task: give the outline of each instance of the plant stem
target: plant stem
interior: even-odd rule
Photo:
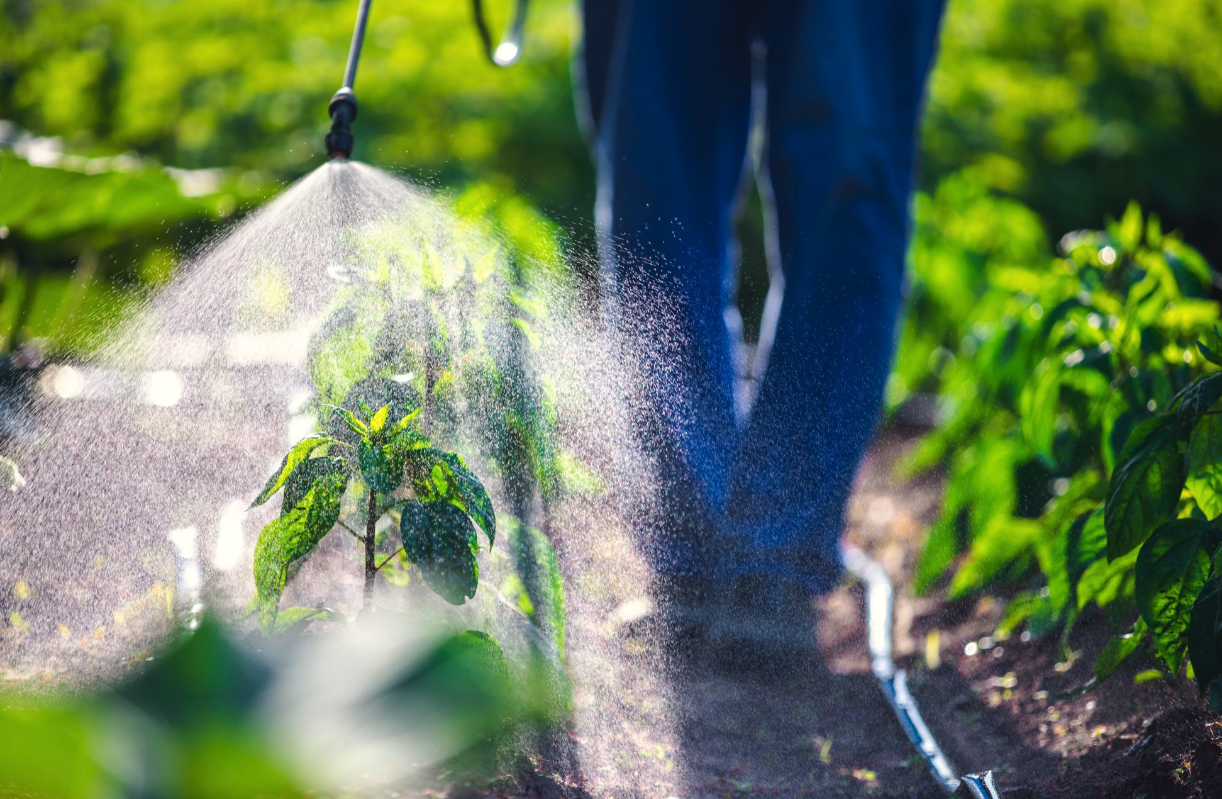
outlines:
[[[389,555],[376,567],[375,571],[379,571],[398,555],[401,552],[405,550],[401,547],[393,553]]]
[[[371,489],[369,493],[369,499],[364,540],[365,549],[364,586],[364,594],[363,609],[367,610],[371,609],[377,568],[375,566],[375,531],[377,519],[377,505],[376,492]]]
[[[341,527],[358,541],[363,543],[365,539],[364,535],[357,532],[341,519],[337,524]]]

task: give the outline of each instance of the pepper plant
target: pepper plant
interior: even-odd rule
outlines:
[[[1221,344],[1197,345],[1218,319],[1218,304],[1208,297],[1212,274],[1200,256],[1133,206],[1105,231],[1073,233],[1061,240],[1062,257],[985,264],[985,289],[936,351],[943,420],[911,453],[904,467],[912,474],[941,464],[949,470],[943,506],[917,567],[917,590],[927,590],[950,570],[949,594],[957,598],[1001,582],[1023,586],[1008,606],[999,630],[1004,634],[1024,623],[1037,634],[1070,629],[1093,606],[1102,611],[1118,632],[1095,661],[1095,681],[1107,678],[1129,656],[1149,646],[1169,673],[1180,671],[1186,652],[1204,689],[1217,675],[1217,601],[1217,522],[1222,506],[1222,430],[1215,406],[1222,394],[1222,375],[1214,366]],[[1207,627],[1213,635],[1212,651],[1205,645]]]
[[[256,545],[254,564],[257,610],[264,629],[274,626],[290,566],[313,551],[336,527],[349,531],[363,546],[364,608],[370,607],[378,571],[401,554],[420,569],[427,584],[446,601],[458,605],[475,596],[479,579],[477,525],[492,546],[497,525],[492,504],[482,484],[457,454],[437,449],[419,428],[420,407],[408,410],[400,403],[385,403],[375,410],[361,402],[359,414],[342,407],[331,408],[347,430],[346,436],[322,433],[306,437],[293,446],[252,503],[254,508],[283,489],[281,515],[263,528]],[[390,517],[402,547],[379,558],[377,524],[384,515]],[[341,520],[348,492],[357,498],[355,514],[364,518],[361,532]]]
[[[348,254],[328,270],[337,287],[309,343],[307,362],[321,427],[334,437],[353,436],[335,405],[359,414],[361,402],[373,409],[392,401],[396,407],[422,407],[428,434],[435,443],[467,453],[484,465],[503,491],[505,515],[516,522],[504,525],[514,575],[499,591],[547,634],[561,654],[564,647],[563,590],[555,554],[545,534],[528,526],[532,518],[546,522],[549,505],[569,488],[597,482],[576,459],[561,451],[557,438],[556,382],[565,378],[548,371],[539,353],[546,343],[556,308],[571,307],[556,228],[516,199],[502,197],[484,185],[464,192],[449,208],[430,203],[407,214],[350,229]]]

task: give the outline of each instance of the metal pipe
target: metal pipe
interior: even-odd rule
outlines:
[[[983,774],[971,774],[960,777],[943,752],[922,717],[916,702],[908,689],[905,670],[895,668],[892,653],[892,644],[894,609],[894,589],[883,568],[857,548],[845,545],[841,550],[846,569],[864,583],[866,592],[867,638],[872,671],[906,735],[925,759],[931,774],[948,795],[965,799],[1000,799],[991,771]]]
[[[365,34],[371,4],[371,0],[360,0],[356,22],[344,75],[344,80],[341,88],[353,89],[358,64]]]

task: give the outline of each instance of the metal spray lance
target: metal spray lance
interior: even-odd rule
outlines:
[[[329,159],[346,159],[350,157],[355,142],[349,126],[357,118],[358,106],[353,87],[366,29],[372,0],[360,0],[354,31],[341,88],[332,96],[328,106],[328,113],[332,121],[331,131],[325,136],[325,148]],[[507,67],[519,61],[522,48],[522,37],[528,0],[516,0],[514,13],[504,36],[499,44],[494,47],[484,13],[482,0],[472,0],[472,11],[485,56],[496,66]]]

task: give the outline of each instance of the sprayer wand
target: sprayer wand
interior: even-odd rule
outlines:
[[[341,88],[332,96],[327,110],[333,124],[325,139],[325,148],[330,160],[350,158],[354,141],[349,125],[357,118],[358,106],[353,87],[369,15],[371,0],[360,0],[353,36]],[[521,54],[522,37],[528,0],[516,0],[514,12],[501,42],[495,46],[485,18],[482,0],[472,0],[472,12],[485,55],[495,66],[506,67],[517,62]]]
[[[354,142],[349,125],[357,118],[358,106],[353,87],[370,10],[371,0],[360,0],[354,31],[349,53],[342,86],[331,98],[328,109],[332,122],[331,130],[325,138],[325,146],[329,159],[347,159],[351,154]]]

